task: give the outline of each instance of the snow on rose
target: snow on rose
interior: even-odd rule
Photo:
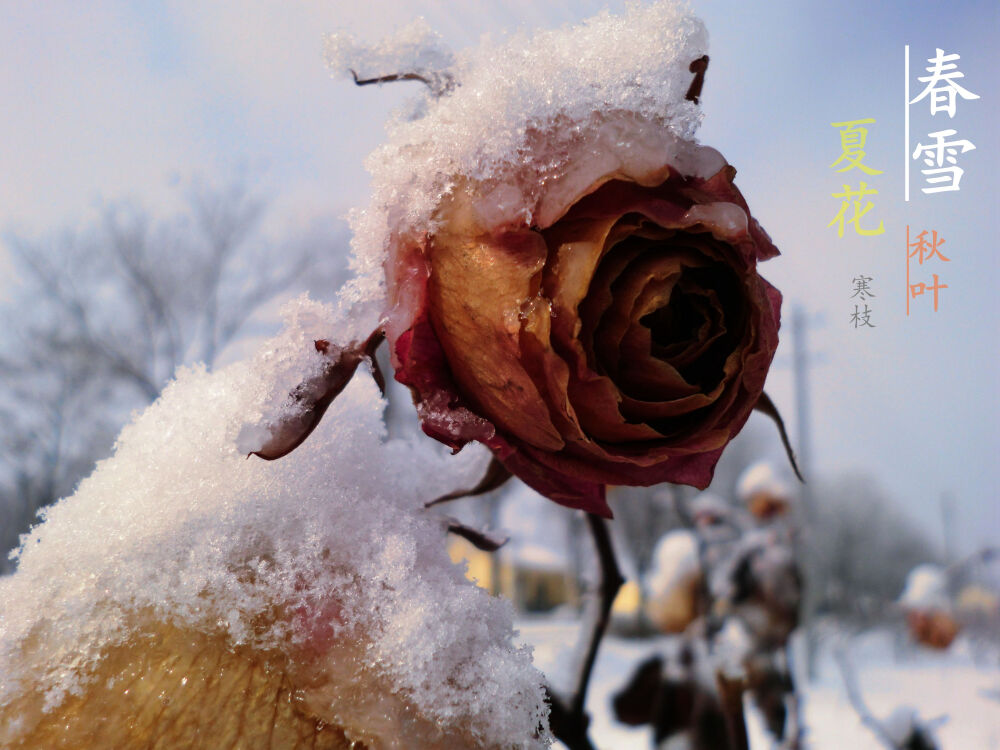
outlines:
[[[778,342],[781,294],[758,274],[757,263],[779,254],[733,182],[735,171],[717,151],[692,140],[700,115],[696,96],[707,61],[702,23],[671,3],[631,8],[623,19],[604,15],[574,29],[516,38],[457,57],[414,53],[415,38],[437,51],[434,35],[418,26],[399,33],[406,46],[394,72],[381,46],[367,58],[350,38],[336,38],[331,62],[360,78],[397,80],[410,64],[430,92],[415,114],[392,125],[388,142],[368,159],[375,188],[371,205],[355,217],[357,265],[382,295],[378,327],[388,339],[396,379],[410,388],[424,432],[457,450],[472,440],[485,444],[508,471],[554,501],[609,517],[605,486],[672,482],[706,487],[723,450],[757,407],[775,413],[762,388]],[[264,454],[279,454],[295,442],[287,425],[276,424]],[[437,70],[426,60],[449,61]]]

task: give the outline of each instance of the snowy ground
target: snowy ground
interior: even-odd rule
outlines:
[[[881,719],[902,703],[914,706],[924,720],[947,715],[949,720],[937,731],[942,750],[1000,750],[1000,700],[996,697],[1000,688],[1000,671],[994,658],[992,668],[975,666],[963,641],[958,641],[947,654],[936,654],[906,646],[900,650],[888,633],[873,633],[853,639],[848,647],[862,692],[870,710]],[[592,738],[601,750],[650,750],[649,732],[616,724],[608,706],[612,694],[621,687],[639,661],[657,648],[657,640],[634,640],[610,636],[602,643],[587,704],[592,714]],[[839,672],[828,647],[821,658],[818,680],[805,688],[805,721],[810,750],[884,750],[862,724],[847,700]],[[523,641],[535,647],[535,663],[547,673],[556,687],[568,684],[573,667],[577,626],[568,620],[525,619],[518,623]],[[749,718],[752,750],[768,750],[772,745],[751,710]]]

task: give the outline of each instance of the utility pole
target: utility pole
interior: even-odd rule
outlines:
[[[797,458],[800,469],[807,482],[802,488],[802,496],[807,514],[811,512],[811,489],[808,483],[812,477],[811,472],[812,465],[811,454],[808,369],[809,357],[806,334],[808,325],[807,315],[801,305],[795,305],[792,314],[793,373],[796,409],[797,441]]]
[[[941,494],[940,503],[942,518],[942,527],[944,560],[945,564],[949,565],[953,563],[956,558],[954,528],[955,506],[954,498],[948,491]]]
[[[808,318],[803,306],[796,304],[792,312],[792,357],[796,415],[797,462],[805,482],[800,488],[801,505],[807,532],[817,533],[813,499],[813,483],[811,446],[808,371],[810,359],[807,340]],[[813,682],[817,676],[818,638],[814,621],[819,602],[826,584],[824,572],[801,547],[798,555],[803,564],[806,577],[806,584],[803,596],[801,615],[805,643],[807,678]]]

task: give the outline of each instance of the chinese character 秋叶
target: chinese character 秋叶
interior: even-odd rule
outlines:
[[[915,283],[910,285],[910,292],[913,297],[919,296],[929,289],[933,291],[934,299],[934,312],[938,311],[938,293],[939,289],[949,288],[947,285],[939,283],[939,279],[937,274],[933,274],[934,285],[928,285],[922,282]]]
[[[935,143],[924,145],[918,143],[911,158],[918,159],[923,155],[923,161],[927,166],[932,167],[936,164],[937,168],[921,170],[926,177],[927,184],[948,183],[939,187],[922,188],[922,192],[929,193],[960,190],[959,183],[964,170],[957,166],[957,154],[975,150],[976,146],[966,139],[951,141],[945,141],[946,137],[955,135],[957,131],[949,129],[927,134],[929,138],[937,139]],[[945,166],[946,162],[953,166]]]
[[[931,116],[945,110],[952,119],[955,115],[956,95],[968,100],[981,98],[977,95],[973,94],[956,83],[955,79],[964,77],[964,74],[957,70],[957,64],[953,62],[961,58],[959,54],[950,54],[946,55],[942,49],[937,48],[935,57],[927,59],[932,64],[925,69],[932,75],[920,77],[916,80],[927,84],[922,93],[908,103],[913,104],[930,95],[930,106]]]
[[[940,239],[936,230],[932,230],[932,237],[929,242],[927,238],[928,232],[925,230],[916,236],[916,241],[909,244],[910,251],[909,257],[918,256],[918,264],[922,265],[924,261],[936,257],[943,261],[950,261],[950,258],[946,257],[940,252],[939,247],[945,243],[944,237]]]
[[[865,154],[864,147],[868,132],[866,128],[856,126],[876,122],[873,118],[859,120],[831,123],[831,126],[841,128],[840,134],[842,154],[834,163],[828,165],[832,168],[846,161],[846,165],[835,171],[844,172],[856,167],[868,175],[882,174],[882,170],[876,170],[862,163]]]
[[[854,306],[854,312],[851,317],[854,328],[865,326],[874,328],[876,326],[870,322],[870,317],[872,312],[867,305],[864,305],[864,309],[859,311],[858,305]]]
[[[856,277],[852,280],[854,292],[850,297],[859,297],[863,302],[869,297],[876,296],[869,286],[869,283],[873,278],[861,275]]]
[[[880,221],[878,227],[874,229],[863,229],[860,224],[861,218],[870,211],[873,205],[869,200],[862,209],[862,201],[865,196],[877,194],[877,190],[873,188],[868,188],[865,182],[861,180],[859,189],[853,190],[845,184],[843,193],[830,194],[834,197],[843,198],[840,210],[833,220],[826,226],[830,227],[837,223],[838,236],[843,238],[845,215],[853,199],[854,209],[853,216],[845,221],[853,224],[857,235],[876,235],[884,233],[884,222]]]

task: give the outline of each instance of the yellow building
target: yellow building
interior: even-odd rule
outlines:
[[[519,545],[516,550],[504,548],[495,553],[488,553],[478,549],[463,538],[453,537],[449,544],[449,553],[453,562],[466,564],[466,576],[479,586],[495,594],[500,594],[513,601],[517,609],[524,612],[544,612],[563,605],[577,606],[579,602],[579,593],[571,575],[562,562],[541,547],[525,545]]]

